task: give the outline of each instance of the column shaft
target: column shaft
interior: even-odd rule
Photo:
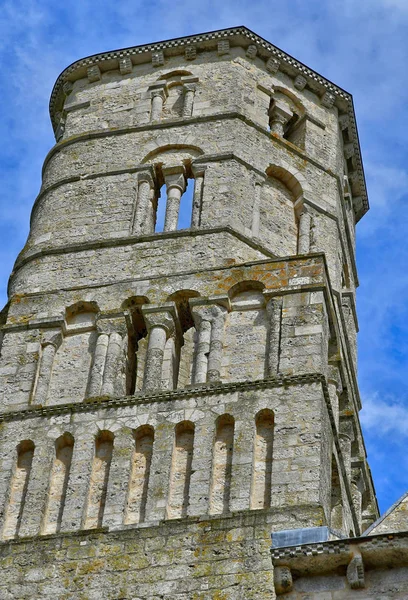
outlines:
[[[274,297],[268,302],[267,309],[269,317],[269,325],[267,351],[267,377],[273,377],[277,375],[279,371],[280,339],[280,338],[282,303],[282,297]]]
[[[177,229],[179,213],[181,196],[181,189],[175,186],[167,187],[167,198],[165,220],[164,227],[164,231],[172,231]]]
[[[194,186],[193,203],[192,210],[191,227],[200,227],[201,214],[202,198],[204,178],[204,174],[197,174],[194,180]]]
[[[149,219],[149,215],[151,204],[151,183],[147,180],[142,180],[139,182],[138,189],[137,200],[132,233],[139,234],[150,233],[149,228],[149,224],[152,219]]]
[[[210,349],[211,331],[211,322],[203,319],[200,323],[199,327],[196,353],[193,377],[193,383],[205,383],[207,378],[208,358]]]
[[[253,237],[258,237],[260,228],[260,204],[261,190],[261,186],[259,183],[255,185],[255,195],[253,207],[252,218],[252,226],[251,228]]]
[[[299,217],[299,223],[298,246],[298,254],[307,254],[310,250],[310,235],[311,217],[309,213],[303,210]]]
[[[100,396],[101,390],[107,352],[109,340],[108,334],[104,333],[100,333],[98,336],[94,352],[94,357],[92,366],[89,386],[88,391],[88,397]]]
[[[161,118],[163,106],[163,94],[160,92],[156,93],[153,93],[152,97],[151,116],[151,121],[159,120]]]
[[[195,88],[187,88],[185,92],[184,98],[183,113],[183,117],[188,117],[192,115],[194,99],[195,92]]]
[[[144,383],[143,387],[145,391],[157,390],[161,388],[161,380],[163,360],[165,346],[167,338],[166,330],[160,326],[153,326],[150,331],[149,336],[145,368]]]
[[[47,343],[43,348],[41,358],[35,394],[35,404],[46,404],[47,397],[52,371],[53,364],[56,352],[56,346],[51,343]]]
[[[112,332],[109,337],[109,342],[107,350],[105,366],[102,387],[102,395],[113,395],[115,391],[115,384],[119,366],[121,351],[122,353],[122,336],[118,333]]]
[[[221,377],[220,371],[221,367],[222,350],[223,346],[224,322],[226,312],[225,309],[221,312],[213,319],[211,330],[211,338],[209,352],[208,364],[207,381],[219,381]]]

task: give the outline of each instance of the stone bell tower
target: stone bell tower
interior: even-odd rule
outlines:
[[[355,224],[369,209],[351,96],[244,27],[240,27],[92,56],[73,63],[58,78],[51,96],[50,111],[57,142],[45,159],[42,186],[33,208],[29,238],[17,260],[9,283],[9,301],[2,313],[2,342],[0,366],[0,512],[1,598],[160,599],[270,599],[273,595],[273,572],[269,552],[271,530],[328,526],[334,536],[357,536],[379,516],[358,417],[361,406],[356,379]],[[161,211],[165,211],[164,226],[159,226]]]

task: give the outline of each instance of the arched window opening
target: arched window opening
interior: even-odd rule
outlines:
[[[342,497],[341,486],[338,468],[337,461],[334,455],[332,456],[331,477],[331,528],[337,531],[341,532],[343,528],[343,506]]]
[[[213,457],[212,472],[210,492],[210,503],[209,510],[210,514],[221,514],[229,511],[232,470],[232,465],[234,438],[234,420],[231,415],[225,414],[217,419],[216,428],[216,433],[213,450]]]
[[[164,101],[162,113],[162,119],[171,118],[181,118],[183,114],[185,99],[184,89],[181,80],[170,81],[167,86],[167,96]]]
[[[306,130],[305,109],[297,97],[285,88],[275,87],[275,91],[270,101],[269,112],[269,129],[271,133],[279,136],[302,148],[305,148],[305,138]]]
[[[147,499],[154,439],[154,429],[150,426],[142,426],[134,432],[135,447],[132,457],[127,500],[124,520],[125,524],[134,524],[144,522],[145,516]]]
[[[194,424],[188,421],[184,421],[176,426],[175,433],[175,442],[173,450],[170,479],[167,513],[167,518],[171,519],[180,518],[187,516],[189,500],[189,494],[194,443]]]
[[[86,516],[84,522],[84,529],[98,528],[102,526],[104,511],[105,507],[110,467],[112,456],[114,435],[110,432],[105,430],[100,432],[95,441],[95,453],[92,467],[87,504]]]
[[[55,441],[55,456],[52,467],[47,504],[43,523],[42,534],[51,534],[60,531],[71,465],[74,443],[74,439],[71,434],[66,433]]]
[[[3,539],[10,539],[18,536],[20,530],[30,476],[35,447],[34,443],[30,440],[24,440],[17,447],[17,455],[16,462],[10,485],[9,499],[5,516],[5,523],[3,531]]]
[[[158,193],[157,202],[157,207],[155,223],[155,227],[154,229],[155,233],[163,232],[164,228],[166,209],[166,203],[167,195],[166,184],[163,184],[160,188]]]
[[[142,389],[143,381],[144,368],[147,346],[147,330],[141,309],[142,305],[148,302],[146,297],[139,296],[133,297],[124,303],[124,307],[131,313],[131,324],[128,330],[128,340],[126,370],[126,394],[131,395]]]
[[[196,331],[189,301],[192,298],[198,297],[199,293],[193,290],[180,290],[169,296],[167,300],[175,302],[182,336],[175,340],[175,351],[174,384],[178,389],[182,389],[192,383],[192,374],[196,348]]]
[[[253,465],[250,509],[260,509],[269,508],[271,504],[272,467],[273,453],[274,417],[272,411],[266,409],[259,412],[256,416],[255,422],[256,428],[255,436]]]
[[[193,207],[194,185],[194,181],[189,177],[186,181],[187,184],[186,189],[182,196],[178,221],[177,229],[186,229],[190,227],[191,223],[192,213]]]

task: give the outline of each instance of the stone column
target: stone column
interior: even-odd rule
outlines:
[[[337,430],[339,427],[339,399],[341,392],[341,380],[339,370],[336,365],[329,365],[328,372],[328,388],[333,415]]]
[[[102,391],[102,395],[114,395],[115,391],[115,384],[116,378],[120,369],[120,360],[123,348],[123,338],[121,334],[117,332],[112,332],[109,336],[109,340],[106,357],[105,367],[103,375]]]
[[[162,372],[164,352],[167,339],[176,333],[176,329],[177,315],[174,303],[168,303],[161,305],[143,305],[142,311],[149,334],[146,357],[143,390],[150,391],[161,389],[162,385]]]
[[[267,377],[274,377],[278,374],[279,370],[280,341],[281,331],[282,297],[274,296],[267,302],[267,311],[269,318],[269,325],[267,341]]]
[[[192,165],[192,170],[194,177],[194,184],[193,203],[192,210],[191,227],[199,227],[201,219],[202,202],[204,182],[204,177],[206,166],[202,165]]]
[[[310,252],[310,236],[311,220],[311,216],[306,206],[303,204],[299,210],[298,223],[298,254],[306,254]]]
[[[42,348],[34,397],[34,404],[38,404],[45,405],[47,401],[48,390],[50,384],[54,360],[57,350],[61,343],[62,339],[61,332],[45,332],[42,344]]]
[[[184,166],[173,167],[163,168],[163,175],[165,180],[167,193],[166,212],[165,216],[164,231],[173,231],[177,229],[181,197],[186,188],[185,170]]]
[[[362,493],[361,486],[362,488],[361,472],[361,468],[352,468],[351,477],[351,493],[356,516],[359,528],[361,529],[362,517]],[[356,532],[356,534],[360,534],[360,532]]]
[[[353,419],[355,418],[351,416],[341,416],[339,420],[339,429],[340,431],[339,438],[342,454],[344,467],[346,471],[349,482],[351,481],[351,471],[352,449],[352,443],[355,437]]]
[[[156,121],[161,119],[163,107],[164,102],[168,95],[167,86],[165,83],[159,83],[152,85],[149,89],[151,93],[152,102],[151,107],[151,121]]]
[[[151,233],[152,224],[154,220],[151,214],[153,210],[152,201],[152,193],[154,189],[154,181],[152,175],[151,169],[146,169],[148,170],[139,172],[138,177],[138,185],[136,205],[132,228],[132,234],[139,235]]]
[[[210,350],[211,332],[211,325],[212,317],[210,307],[202,306],[196,306],[192,305],[192,312],[197,332],[197,343],[195,355],[195,360],[193,368],[192,384],[199,384],[207,382],[208,359]]]
[[[183,117],[187,117],[192,116],[194,100],[196,85],[192,83],[185,83],[183,87],[184,91]]]
[[[211,335],[208,361],[207,382],[214,382],[219,381],[221,377],[220,373],[223,343],[225,318],[227,313],[227,309],[221,306],[213,305],[212,311],[213,317],[211,325]]]
[[[90,379],[87,395],[89,397],[95,397],[101,394],[102,383],[109,340],[109,334],[101,332],[98,335],[96,342],[91,370]]]
[[[350,481],[351,477],[351,449],[352,441],[349,435],[342,433],[339,436],[339,441],[344,465],[348,480]]]
[[[260,205],[261,199],[262,181],[255,181],[255,190],[253,207],[252,214],[252,222],[251,229],[253,237],[259,237],[260,225]]]
[[[285,127],[293,115],[287,104],[283,102],[278,100],[274,100],[269,110],[269,114],[270,122],[269,120],[270,129],[271,133],[275,134],[283,138],[285,131]]]
[[[224,326],[227,309],[214,301],[199,299],[190,300],[190,305],[198,334],[198,341],[195,356],[195,362],[193,370],[193,383],[202,383],[220,380],[220,373],[224,331]]]

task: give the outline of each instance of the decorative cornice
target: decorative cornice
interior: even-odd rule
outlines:
[[[123,59],[127,57],[128,73],[131,66],[145,62],[157,63],[157,56],[163,57],[159,64],[163,64],[166,57],[185,53],[186,48],[194,48],[194,57],[198,51],[219,50],[220,41],[228,42],[228,48],[242,46],[247,51],[249,47],[256,46],[256,56],[266,61],[265,69],[274,72],[280,70],[299,80],[299,74],[302,78],[302,86],[310,89],[320,97],[323,105],[329,107],[336,105],[342,114],[348,114],[348,126],[354,149],[355,172],[358,183],[362,205],[358,213],[364,214],[369,208],[352,96],[302,63],[245,27],[242,26],[189,36],[97,54],[76,61],[66,68],[58,77],[51,94],[50,103],[50,116],[55,129],[57,125],[55,116],[62,106],[67,89],[65,85],[87,76],[89,67],[97,67],[101,73],[114,69],[120,70]]]
[[[333,569],[337,569],[340,564],[348,564],[352,555],[353,548],[357,547],[362,556],[378,552],[377,562],[386,564],[389,559],[387,550],[391,551],[395,562],[396,546],[404,546],[405,553],[400,547],[399,559],[407,564],[408,554],[407,549],[408,531],[400,532],[336,540],[276,548],[270,550],[274,566],[285,565],[296,570],[298,574],[306,572],[309,576],[318,571],[323,564],[326,572],[330,571],[326,556],[338,556],[340,560],[332,561]]]
[[[63,414],[88,412],[97,409],[108,409],[157,402],[181,400],[192,397],[198,397],[261,389],[281,387],[287,387],[311,383],[321,383],[325,391],[326,401],[328,397],[326,382],[324,375],[319,373],[310,373],[295,376],[270,378],[243,382],[223,383],[212,384],[171,391],[162,390],[150,393],[141,392],[132,396],[118,397],[105,396],[85,399],[85,402],[41,407],[33,407],[18,411],[12,411],[0,414],[0,423],[33,418],[43,418]]]

